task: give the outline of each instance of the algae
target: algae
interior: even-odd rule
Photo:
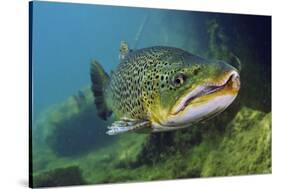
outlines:
[[[230,175],[253,174],[258,174],[271,173],[271,113],[266,114],[246,108],[242,108],[233,121],[228,125],[227,130],[216,149],[209,153],[209,154],[203,165],[202,176],[226,176]]]
[[[75,185],[81,185],[86,184],[86,183],[82,177],[81,174],[81,172],[78,167],[74,166],[70,167],[64,168],[59,168],[54,170],[48,171],[35,176],[34,178],[34,182],[32,187],[49,187],[56,186]]]

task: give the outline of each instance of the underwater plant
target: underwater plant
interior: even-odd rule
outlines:
[[[64,168],[59,168],[49,171],[45,172],[35,176],[33,179],[34,180],[33,187],[52,187],[57,186],[76,185],[81,185],[86,184],[86,183],[82,177],[80,169],[76,166],[73,166]]]

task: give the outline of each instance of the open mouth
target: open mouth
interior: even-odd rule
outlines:
[[[226,79],[218,83],[208,83],[202,86],[200,86],[195,89],[187,95],[181,100],[179,104],[173,112],[172,114],[174,115],[185,109],[192,101],[200,97],[212,94],[222,90],[229,86],[230,87],[237,90],[238,91],[240,87],[240,82],[239,75],[236,71],[232,71],[225,77]]]

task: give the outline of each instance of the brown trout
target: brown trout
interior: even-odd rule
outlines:
[[[120,63],[115,71],[108,75],[97,61],[93,61],[91,65],[91,70],[92,90],[95,98],[95,102],[99,116],[103,119],[107,119],[113,112],[115,120],[109,128],[107,134],[112,135],[120,133],[133,131],[138,132],[157,132],[166,131],[184,128],[197,123],[211,118],[225,110],[235,99],[240,88],[240,81],[237,69],[223,61],[210,61],[206,59],[192,54],[178,48],[157,46],[131,51],[124,44],[120,48],[126,51],[121,54]]]

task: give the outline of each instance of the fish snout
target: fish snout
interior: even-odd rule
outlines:
[[[227,85],[227,87],[231,89],[235,92],[238,92],[240,88],[241,83],[240,82],[240,77],[239,72],[236,68],[229,64],[223,61],[219,61],[221,62],[218,62],[218,70],[222,70],[217,72],[223,72],[222,77],[225,79],[222,79],[223,83]]]
[[[238,73],[239,72],[234,71],[233,72],[230,77],[231,86],[233,90],[239,91],[240,87],[240,77]]]

